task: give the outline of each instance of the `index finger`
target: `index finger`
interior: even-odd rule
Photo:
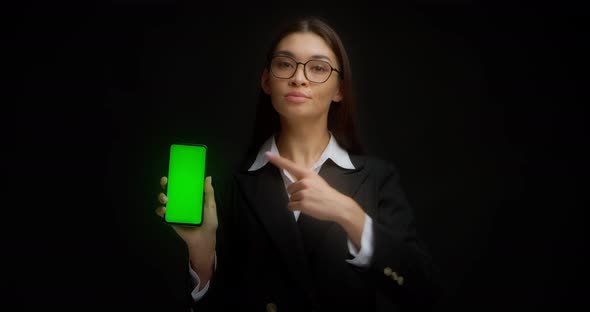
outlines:
[[[163,189],[165,189],[167,184],[167,178],[166,176],[162,176],[160,180],[160,184]]]
[[[287,170],[294,178],[298,180],[303,178],[308,175],[310,171],[306,168],[301,167],[292,161],[279,155],[269,152],[265,152],[266,155],[271,163],[280,168]]]

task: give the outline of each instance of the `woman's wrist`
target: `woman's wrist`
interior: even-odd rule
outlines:
[[[197,260],[198,262],[194,262],[192,257],[189,262],[192,269],[198,276],[200,281],[199,286],[199,290],[203,289],[213,276],[215,269],[215,256],[213,255],[208,262],[204,259]]]
[[[216,242],[216,236],[204,237],[203,236],[194,239],[187,243],[188,251],[190,260],[193,265],[198,266],[207,265],[213,262],[215,252]]]
[[[343,206],[342,213],[339,218],[338,222],[343,228],[351,240],[356,246],[360,248],[361,237],[362,235],[365,218],[365,213],[363,209],[351,198],[345,195],[346,199]]]

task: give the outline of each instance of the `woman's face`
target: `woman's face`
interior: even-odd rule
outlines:
[[[338,102],[342,100],[340,89],[340,80],[337,72],[331,72],[328,80],[322,83],[314,82],[307,79],[304,73],[304,65],[295,65],[296,69],[295,73],[291,78],[283,79],[275,77],[272,73],[266,70],[262,74],[261,83],[262,89],[270,96],[273,107],[284,119],[295,120],[316,119],[327,116],[331,102]],[[274,55],[288,56],[298,62],[305,63],[311,60],[317,60],[326,62],[334,68],[340,70],[338,65],[339,61],[331,49],[321,37],[311,32],[293,33],[283,38],[277,45]],[[308,71],[312,70],[310,63],[308,66]],[[288,68],[291,66],[283,65]]]

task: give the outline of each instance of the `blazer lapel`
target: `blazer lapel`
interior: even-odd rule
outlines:
[[[300,232],[297,227],[295,218],[292,212],[287,209],[288,198],[281,175],[278,169],[270,163],[259,170],[252,172],[244,172],[237,175],[240,186],[244,191],[244,194],[253,210],[268,232],[272,241],[284,260],[290,273],[303,290],[304,288],[310,296],[311,275],[310,277],[309,266],[304,251]]]
[[[340,192],[351,197],[355,195],[358,189],[367,176],[367,172],[364,169],[364,162],[361,158],[350,156],[355,169],[344,169],[338,166],[330,159],[325,162],[318,174],[328,182],[328,184]]]

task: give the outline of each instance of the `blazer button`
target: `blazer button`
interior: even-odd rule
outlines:
[[[391,275],[391,277],[392,279],[397,281],[398,277],[398,276],[397,272],[393,271]]]
[[[390,267],[386,267],[384,270],[384,274],[387,276],[391,276],[392,272],[392,269]]]
[[[397,282],[399,286],[402,286],[404,282],[404,280],[403,276],[399,276],[397,279]]]
[[[271,302],[266,305],[266,312],[277,312],[277,308],[276,304]]]

